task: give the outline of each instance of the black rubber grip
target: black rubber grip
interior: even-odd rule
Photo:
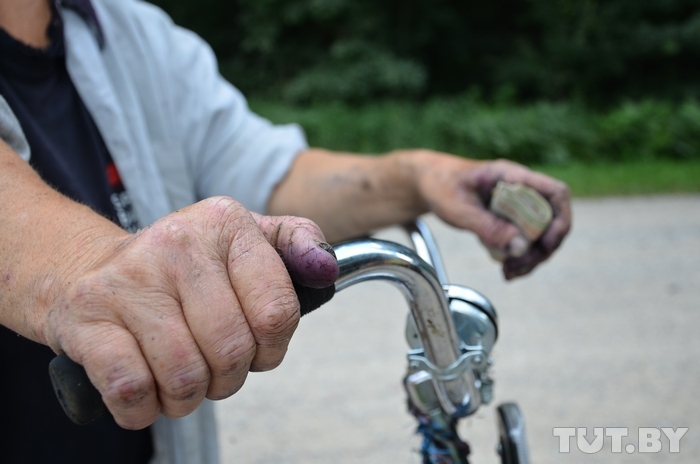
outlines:
[[[52,360],[49,365],[49,373],[55,394],[69,419],[78,425],[82,425],[109,413],[108,409],[105,405],[98,390],[91,383],[84,368],[79,364],[70,359],[67,355],[61,354]],[[305,315],[329,301],[335,295],[335,286],[319,289],[305,287],[295,284],[295,289],[300,302],[301,316]]]
[[[91,383],[84,368],[63,353],[52,360],[49,365],[49,372],[54,391],[60,403],[70,420],[79,425],[85,424],[109,412],[103,401],[99,392]]]

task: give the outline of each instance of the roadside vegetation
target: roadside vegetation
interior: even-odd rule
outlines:
[[[252,108],[277,123],[297,122],[304,127],[312,145],[371,154],[407,147],[426,147],[476,158],[504,157],[545,170],[568,181],[577,195],[597,195],[699,191],[700,133],[700,16],[697,0],[616,0],[575,2],[568,0],[493,0],[489,2],[385,0],[151,0],[171,14],[175,22],[195,31],[211,44],[223,74],[249,98]]]
[[[519,105],[508,102],[486,104],[471,95],[459,98],[437,99],[422,103],[392,102],[363,106],[336,104],[297,106],[254,100],[249,103],[255,111],[277,123],[298,123],[304,128],[311,144],[337,150],[374,154],[407,147],[430,148],[473,158],[507,158],[539,169],[567,182],[577,196],[693,192],[700,192],[700,104],[692,100],[677,104],[659,101],[627,102],[608,110],[592,110],[573,103],[539,103]]]

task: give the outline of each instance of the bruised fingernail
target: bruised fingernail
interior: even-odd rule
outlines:
[[[318,242],[318,246],[330,254],[337,260],[337,257],[333,248],[331,245],[325,242]]]
[[[519,235],[513,238],[510,242],[507,247],[507,252],[510,257],[518,258],[523,256],[527,251],[529,247],[529,243],[527,239]]]

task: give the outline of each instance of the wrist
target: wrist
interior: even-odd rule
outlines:
[[[96,222],[78,230],[70,230],[57,237],[55,250],[41,265],[40,271],[36,273],[28,289],[29,299],[25,313],[33,318],[23,321],[24,325],[18,332],[42,344],[47,344],[47,318],[50,311],[59,303],[60,299],[77,279],[111,255],[130,235],[107,220],[99,217]]]
[[[429,202],[423,192],[422,184],[423,184],[422,178],[433,162],[438,154],[433,151],[425,149],[417,149],[413,150],[402,150],[393,152],[387,156],[387,159],[395,164],[387,170],[395,174],[395,190],[403,195],[402,203],[408,217],[414,218],[426,213],[431,210]]]

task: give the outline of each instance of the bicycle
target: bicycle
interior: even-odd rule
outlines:
[[[418,422],[417,432],[424,436],[421,451],[424,464],[468,464],[469,445],[459,437],[456,429],[459,420],[474,414],[482,404],[491,402],[493,395],[493,381],[488,374],[492,361],[490,354],[498,335],[498,319],[495,309],[485,296],[470,288],[449,283],[433,236],[425,223],[419,219],[405,227],[415,250],[393,242],[368,238],[342,243],[334,247],[341,274],[334,289],[340,291],[355,284],[371,280],[386,280],[396,285],[406,297],[410,310],[406,326],[408,371],[404,379],[408,409]],[[68,416],[76,423],[86,423],[108,412],[97,390],[91,385],[83,368],[62,354],[51,362],[50,371],[57,395]],[[504,403],[497,408],[499,436],[498,450],[503,464],[530,464],[523,416],[516,403]]]
[[[408,410],[419,421],[418,432],[424,436],[421,451],[424,464],[468,464],[469,445],[459,437],[456,430],[458,421],[475,413],[481,405],[491,402],[493,395],[493,381],[489,376],[489,369],[492,364],[490,354],[497,337],[498,321],[495,309],[485,296],[470,288],[449,283],[433,236],[426,224],[420,220],[405,226],[414,247],[413,251],[396,243],[371,239],[341,244],[335,247],[342,273],[335,286],[338,291],[360,282],[371,280],[386,280],[395,284],[404,294],[411,310],[406,325],[406,338],[409,345],[408,357],[408,372],[403,382],[408,396]],[[504,403],[497,408],[499,436],[498,450],[503,464],[526,464],[530,462],[522,413],[516,403]]]

